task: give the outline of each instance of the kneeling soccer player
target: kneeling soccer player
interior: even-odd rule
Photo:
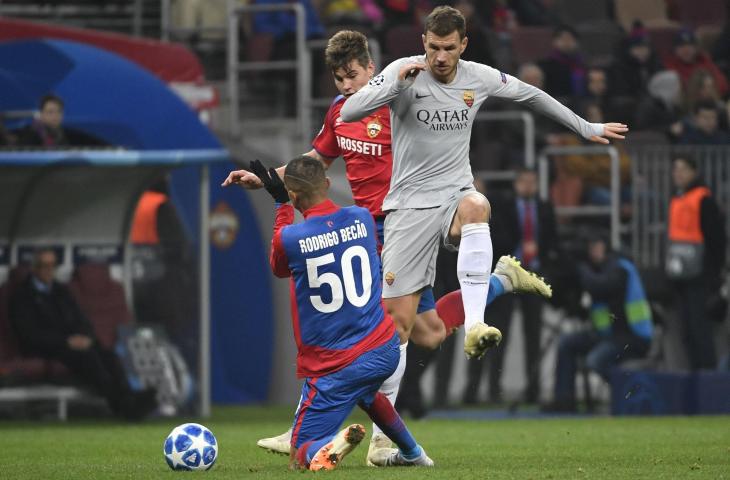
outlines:
[[[366,432],[362,425],[351,425],[337,433],[340,426],[356,405],[363,409],[373,421],[399,448],[381,459],[382,466],[401,465],[433,466],[433,462],[416,442],[387,398],[377,390],[395,370],[400,358],[399,339],[393,321],[383,310],[375,225],[371,214],[365,209],[357,206],[341,208],[327,198],[329,183],[320,161],[305,156],[290,161],[285,170],[283,183],[274,169],[267,170],[257,161],[252,163],[251,170],[258,175],[277,203],[277,209],[270,261],[275,276],[292,278],[292,313],[297,349],[297,376],[304,379],[300,402],[293,422],[290,453],[291,466],[313,470],[332,469],[359,444]],[[294,225],[294,206],[303,214],[305,222]]]

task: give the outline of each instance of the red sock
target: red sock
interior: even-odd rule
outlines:
[[[446,328],[447,335],[449,335],[464,324],[465,316],[462,299],[461,290],[456,290],[440,298],[436,303],[436,310],[439,316],[442,320]]]
[[[303,444],[297,451],[295,456],[297,463],[301,468],[308,469],[309,467],[309,462],[307,458],[307,451],[311,445],[313,441],[308,441]]]

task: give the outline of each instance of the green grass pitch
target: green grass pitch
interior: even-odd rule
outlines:
[[[139,424],[125,424],[112,421],[73,420],[66,423],[0,421],[2,478],[14,479],[99,478],[168,479],[203,475],[211,479],[264,478],[268,479],[301,478],[297,475],[314,475],[335,479],[449,479],[730,479],[730,417],[600,418],[563,418],[536,420],[441,420],[407,421],[411,430],[437,464],[433,470],[419,468],[373,469],[364,466],[366,441],[347,458],[336,471],[317,473],[287,471],[287,457],[270,454],[254,446],[257,438],[281,433],[289,426],[290,408],[224,408],[218,407],[212,418],[200,421],[214,431],[220,444],[219,458],[213,470],[203,473],[173,472],[167,467],[162,454],[162,442],[173,427],[190,419],[155,420]],[[355,414],[351,420],[370,426],[362,415]]]

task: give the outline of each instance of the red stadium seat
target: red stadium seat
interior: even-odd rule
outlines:
[[[552,48],[552,29],[548,27],[521,27],[514,30],[511,35],[513,58],[518,66],[526,62],[533,62],[543,58],[549,54]]]
[[[608,20],[611,0],[557,0],[555,7],[559,15],[562,22],[571,25],[576,25],[581,23]]]
[[[677,26],[677,23],[670,20],[668,14],[665,0],[615,0],[615,13],[616,19],[624,29],[625,31],[630,32],[634,20],[640,20],[646,27],[658,27]]]
[[[102,264],[89,263],[77,267],[69,284],[70,291],[79,304],[80,308],[93,325],[97,338],[102,346],[109,349],[113,348],[116,341],[117,326],[132,322],[132,316],[127,305],[123,287],[110,278],[108,265]]]
[[[715,25],[719,26],[724,24],[727,15],[726,8],[726,2],[723,0],[674,0],[677,11],[678,20],[684,25],[694,28],[705,25]]]
[[[674,45],[674,40],[678,31],[680,30],[680,26],[667,26],[663,27],[653,27],[648,29],[652,45],[659,56],[661,58],[672,53]]]

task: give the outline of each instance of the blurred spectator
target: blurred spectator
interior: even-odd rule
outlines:
[[[64,112],[64,102],[58,95],[48,94],[41,98],[39,105],[39,114],[32,124],[16,132],[19,146],[26,146],[50,148],[60,148],[72,146],[91,146],[104,145],[104,143],[89,135],[63,126]]]
[[[97,390],[106,398],[110,407],[114,413],[129,419],[142,418],[156,408],[155,392],[151,389],[136,393],[131,390],[121,364],[113,352],[105,349],[99,344],[91,325],[66,287],[54,280],[57,264],[56,253],[51,249],[41,249],[35,253],[31,274],[23,285],[19,287],[11,300],[10,318],[22,350],[26,353],[61,362],[77,377]]]
[[[646,95],[649,79],[656,73],[662,69],[662,64],[652,48],[646,31],[640,24],[635,26],[629,36],[624,42],[611,71],[612,90],[614,94],[635,97]]]
[[[14,137],[9,134],[4,125],[2,120],[4,120],[0,114],[0,148],[9,146],[15,143]]]
[[[724,73],[727,79],[730,75],[730,20],[726,20],[725,26],[713,46],[712,57],[718,66]]]
[[[495,0],[491,15],[492,19],[492,26],[495,32],[500,33],[508,32],[516,28],[517,24],[515,13],[509,6],[507,0]]]
[[[681,108],[682,101],[681,82],[678,74],[674,71],[660,71],[650,79],[648,86],[649,95],[640,99],[632,126],[635,130],[646,130],[650,129],[663,131],[669,135],[677,138],[681,133]]]
[[[609,82],[609,77],[605,69],[600,67],[590,67],[587,72],[586,79],[586,93],[577,110],[584,112],[596,107],[600,110],[600,115],[595,110],[592,118],[604,118],[601,123],[608,121],[616,121],[625,119],[629,109],[622,109],[617,96],[613,95],[613,89]],[[635,107],[635,103],[633,100],[630,106],[632,112]],[[596,120],[587,119],[591,122],[596,122]]]
[[[329,25],[358,24],[366,24],[373,25],[380,24],[383,20],[383,13],[374,0],[331,0],[325,2],[322,9],[325,22]]]
[[[482,63],[488,65],[495,65],[495,60],[491,50],[486,28],[475,14],[475,6],[472,0],[457,0],[453,7],[461,12],[466,21],[466,28],[468,40],[468,45],[461,58],[468,61],[472,61]]]
[[[689,114],[694,112],[699,102],[708,103],[714,103],[718,110],[722,109],[724,105],[716,85],[714,77],[705,70],[696,70],[689,79],[686,91],[685,100],[685,111]]]
[[[160,324],[182,352],[189,366],[195,368],[197,362],[198,338],[184,333],[197,328],[197,298],[196,293],[197,277],[184,226],[170,197],[168,178],[161,178],[141,195],[134,213],[130,235],[132,261],[136,273],[132,283],[135,310],[138,321],[142,323]]]
[[[538,198],[538,177],[534,170],[523,168],[516,173],[513,193],[502,198],[493,197],[494,213],[492,218],[494,259],[505,255],[514,255],[526,268],[539,274],[557,257],[557,232],[553,205]],[[501,330],[506,338],[509,334],[513,310],[517,304],[521,310],[525,347],[525,373],[527,380],[527,388],[524,394],[524,401],[535,404],[538,400],[540,387],[540,351],[544,298],[533,295],[505,295],[495,300],[485,311],[485,321]],[[504,347],[493,351],[489,357],[489,388],[490,402],[501,402],[501,381],[505,351]],[[475,403],[480,382],[483,362],[473,361],[468,364],[469,379],[464,398],[464,403]]]
[[[686,156],[679,156],[673,162],[672,177],[676,192],[670,202],[668,218],[668,242],[665,269],[672,284],[676,300],[676,309],[682,330],[681,337],[686,347],[691,370],[713,369],[716,365],[712,319],[707,310],[707,300],[718,292],[721,285],[721,276],[725,265],[727,240],[723,215],[710,190],[699,179],[696,161]]]
[[[571,26],[563,25],[555,29],[552,42],[553,50],[547,58],[538,63],[545,73],[546,91],[550,94],[557,97],[574,96],[582,96],[585,92],[585,83],[586,67],[582,56],[579,51],[579,40],[577,32]]]
[[[254,16],[254,32],[259,34],[264,33],[272,34],[278,44],[282,44],[285,39],[293,39],[296,32],[296,19],[294,13],[290,11],[273,11],[257,13]],[[322,25],[317,11],[310,0],[299,0],[298,3],[302,5],[305,11],[305,18],[306,38],[309,39],[322,37],[324,34],[324,29]],[[288,0],[255,0],[255,4],[260,5],[289,3]],[[293,58],[294,54],[282,58]]]
[[[715,102],[705,100],[696,104],[693,114],[691,122],[685,122],[682,133],[679,139],[679,144],[704,145],[726,145],[730,144],[730,133],[720,130],[719,125],[719,112]]]
[[[717,88],[721,96],[725,96],[728,92],[728,86],[727,79],[715,64],[709,55],[701,50],[697,44],[697,40],[692,30],[684,29],[679,32],[675,38],[675,44],[673,53],[666,58],[664,62],[666,68],[675,71],[679,74],[682,84],[686,87],[691,76],[698,70],[704,70],[713,76]]]
[[[68,146],[69,142],[62,124],[64,111],[64,101],[59,97],[52,94],[43,96],[40,102],[40,112],[38,118],[28,127],[18,132],[20,145],[27,146],[58,147]]]
[[[550,411],[576,411],[575,380],[578,358],[583,358],[588,369],[597,373],[607,382],[612,368],[627,359],[644,357],[648,352],[653,330],[651,313],[642,282],[637,270],[633,263],[608,249],[608,242],[600,236],[593,236],[588,242],[588,260],[579,264],[578,269],[581,288],[591,296],[591,329],[561,335],[558,347],[553,403],[545,408]]]

